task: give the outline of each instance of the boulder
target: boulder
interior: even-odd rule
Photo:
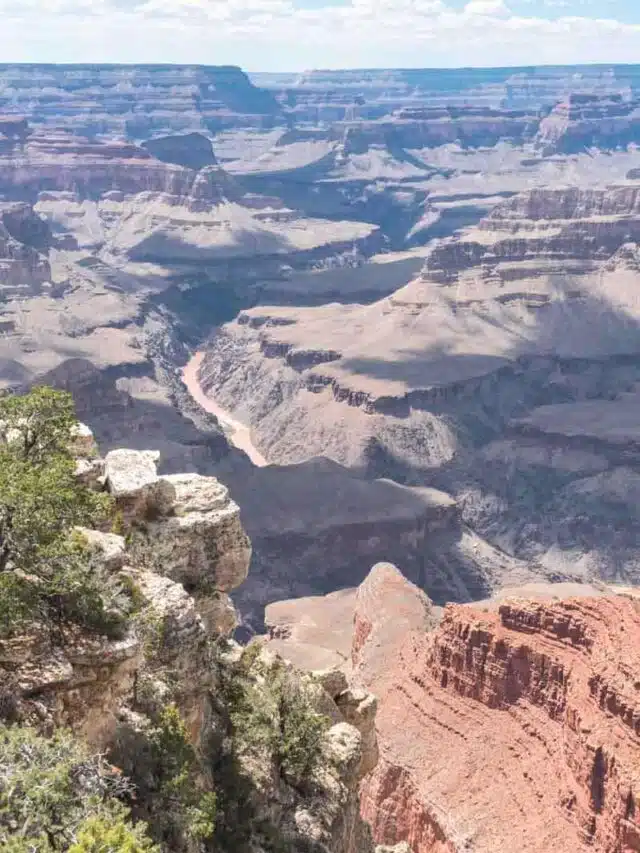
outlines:
[[[361,734],[361,759],[358,776],[363,777],[375,768],[379,757],[375,726],[377,707],[377,701],[375,696],[361,689],[355,688],[348,688],[341,693],[334,699],[345,721],[354,726]]]
[[[227,489],[217,479],[194,474],[180,474],[159,478],[174,497],[170,513],[149,522],[143,535],[136,537],[133,546],[133,553],[156,571],[167,574],[199,597],[221,592],[226,593],[238,586],[247,576],[251,554],[251,544],[241,524],[238,505],[231,500]]]
[[[105,459],[105,480],[108,491],[115,500],[116,504],[128,520],[145,520],[170,511],[176,494],[167,480],[157,476],[157,464],[160,454],[156,451],[141,451],[125,449],[119,449],[109,452]]]
[[[125,541],[123,537],[112,533],[108,533],[88,528],[79,527],[75,529],[87,543],[93,554],[95,560],[108,572],[116,572],[124,566],[126,556],[125,547]]]

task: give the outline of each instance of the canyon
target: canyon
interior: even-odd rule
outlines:
[[[160,450],[165,471],[191,470],[221,475],[243,507],[257,568],[239,601],[248,631],[261,630],[263,606],[278,598],[322,593],[361,582],[373,561],[393,559],[440,604],[488,596],[505,584],[532,579],[636,580],[637,489],[634,454],[638,189],[635,112],[639,78],[633,68],[524,71],[392,72],[359,78],[354,72],[252,78],[233,68],[4,66],[0,70],[0,181],[2,216],[0,383],[13,388],[44,380],[71,390],[105,450],[123,445]],[[64,93],[64,104],[46,93]]]
[[[615,853],[640,849],[637,819],[637,657],[640,515],[638,432],[640,409],[640,66],[512,69],[328,71],[249,75],[235,67],[1,65],[0,70],[0,389],[21,391],[41,383],[69,390],[104,454],[159,452],[159,475],[179,490],[192,487],[180,477],[215,477],[227,489],[251,542],[251,567],[233,591],[235,606],[196,602],[210,621],[231,625],[242,642],[254,637],[305,670],[338,672],[342,688],[377,695],[379,762],[361,774],[360,807],[379,845],[409,844],[412,853],[595,851]],[[182,566],[181,549],[163,540],[160,561]]]

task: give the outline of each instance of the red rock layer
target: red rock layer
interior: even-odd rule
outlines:
[[[631,598],[614,596],[545,602],[511,600],[495,610],[478,611],[468,606],[448,605],[439,628],[431,634],[416,631],[393,638],[387,654],[366,657],[367,641],[360,630],[355,662],[357,677],[379,697],[378,727],[381,761],[362,789],[362,809],[379,843],[409,842],[415,853],[470,850],[480,853],[583,853],[629,853],[640,850],[640,605]],[[376,617],[371,613],[356,613],[356,627]],[[372,628],[369,642],[382,636]]]

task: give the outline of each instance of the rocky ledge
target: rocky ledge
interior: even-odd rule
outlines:
[[[133,610],[119,640],[88,634],[78,627],[57,641],[46,627],[0,641],[0,719],[31,724],[48,733],[67,726],[135,780],[143,779],[145,738],[164,707],[176,706],[197,755],[204,789],[211,785],[221,805],[218,812],[222,840],[214,849],[224,851],[258,851],[283,843],[287,850],[320,853],[374,853],[369,827],[359,817],[358,783],[373,769],[378,758],[375,726],[376,701],[366,690],[350,689],[342,673],[331,670],[310,674],[301,672],[258,644],[245,649],[228,639],[236,624],[235,611],[227,594],[246,579],[252,548],[240,522],[238,508],[217,479],[193,474],[157,476],[157,453],[120,449],[98,458],[91,430],[79,424],[72,437],[78,476],[85,485],[110,493],[116,508],[114,527],[127,534],[77,528],[104,578],[130,593]],[[285,732],[270,735],[273,720],[263,718],[270,701],[283,724],[282,695],[293,696],[308,726],[317,719],[319,759],[309,766],[309,778],[295,779],[283,769],[279,742]]]

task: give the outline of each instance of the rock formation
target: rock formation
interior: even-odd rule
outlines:
[[[570,93],[613,95],[622,92],[626,94],[639,88],[637,66],[626,66],[604,68],[596,66],[582,66],[577,76],[574,69],[558,67],[521,68],[420,69],[367,69],[366,74],[359,70],[314,70],[301,74],[281,74],[259,73],[251,75],[256,84],[274,93],[283,109],[288,109],[299,123],[315,124],[326,123],[350,117],[361,119],[376,119],[394,110],[420,108],[424,103],[441,108],[454,107],[463,110],[471,104],[479,104],[486,108],[526,109],[534,111],[556,103]]]
[[[589,148],[607,149],[635,144],[640,140],[640,105],[637,101],[625,99],[620,93],[601,97],[593,94],[572,94],[567,100],[556,105],[549,115],[540,122],[536,141],[547,154],[558,152],[571,153]]]
[[[35,125],[58,127],[63,114],[66,127],[81,134],[101,134],[141,139],[160,133],[202,130],[214,131],[227,127],[261,128],[270,126],[279,118],[280,110],[274,98],[268,93],[254,86],[240,69],[233,66],[187,67],[154,65],[138,66],[89,65],[71,66],[39,65],[2,65],[0,69],[0,110],[9,105],[21,115],[28,113]],[[50,96],[51,92],[58,93],[58,98]]]
[[[341,663],[350,683],[372,692],[379,698],[376,727],[381,759],[361,787],[362,812],[379,844],[407,843],[417,853],[451,853],[467,848],[482,853],[516,850],[541,853],[554,849],[609,852],[640,849],[637,812],[638,711],[635,686],[640,665],[634,638],[640,627],[637,590],[610,587],[599,590],[573,585],[529,585],[475,605],[449,605],[441,612],[393,566],[376,565],[345,607],[334,595],[311,602],[288,602],[288,634],[273,630],[268,643],[303,666],[313,664],[321,648],[332,646],[332,634],[310,626],[353,624],[352,660]],[[340,631],[333,646],[342,653],[346,648]]]
[[[616,514],[612,502],[595,509],[597,492],[610,494],[617,505],[625,504],[634,480],[628,465],[633,456],[638,313],[636,243],[638,186],[631,181],[603,189],[533,189],[502,202],[476,226],[432,245],[421,275],[389,296],[369,305],[306,307],[257,307],[244,312],[217,332],[201,368],[201,384],[250,427],[258,449],[271,461],[291,464],[321,453],[365,473],[415,484],[437,485],[460,499],[465,521],[515,557],[541,560],[551,571],[577,571],[589,577],[638,579],[635,549],[622,533],[604,535],[598,519],[604,516],[629,530],[638,516],[632,503]],[[532,507],[531,481],[539,491]]]
[[[385,758],[363,790],[363,814],[374,819],[374,833],[380,841],[408,840],[415,850],[457,850],[465,842],[478,851],[524,850],[545,852],[559,843],[565,850],[639,850],[640,843],[636,814],[638,738],[633,684],[638,675],[632,635],[638,630],[638,609],[634,598],[618,596],[542,602],[511,600],[485,612],[468,607],[447,607],[440,626],[430,637],[416,633],[406,635],[395,657],[385,661],[385,677],[362,669],[365,683],[377,686],[381,700],[378,733]],[[406,722],[401,732],[395,723],[400,717]],[[429,767],[429,774],[415,771]],[[505,782],[510,793],[505,801]]]
[[[325,72],[249,79],[236,69],[77,67],[49,67],[3,66],[1,80],[0,194],[3,205],[22,205],[19,228],[14,210],[0,253],[5,298],[0,305],[0,385],[19,388],[44,380],[72,391],[105,452],[123,447],[160,451],[163,475],[185,471],[220,475],[241,507],[254,545],[254,569],[238,597],[246,628],[262,630],[264,604],[294,595],[317,595],[360,583],[373,562],[392,559],[439,603],[487,596],[502,585],[541,576],[636,577],[633,445],[637,191],[633,177],[638,157],[608,113],[636,103],[637,70],[523,70]],[[201,372],[201,385],[246,431],[270,467],[255,471],[223,435],[223,427],[189,398],[178,371],[210,333],[215,337]],[[563,113],[558,102],[572,104],[570,122],[588,121],[608,156],[559,148],[549,157],[540,143],[540,126]],[[43,97],[44,85],[65,96]]]
[[[4,301],[14,298],[22,298],[39,294],[43,285],[51,281],[51,269],[47,256],[50,243],[50,237],[46,225],[36,214],[30,205],[18,203],[8,203],[0,201],[0,299]]]
[[[142,147],[158,160],[198,171],[208,166],[213,166],[217,164],[212,145],[211,140],[202,134],[195,133],[157,137],[142,143]]]
[[[11,637],[0,641],[0,713],[4,719],[30,723],[47,732],[64,725],[87,740],[91,748],[104,751],[129,775],[142,774],[144,735],[158,710],[170,702],[176,705],[207,774],[216,764],[220,769],[214,776],[215,790],[225,809],[219,818],[235,840],[229,850],[252,850],[259,843],[285,843],[293,850],[313,849],[321,853],[373,853],[369,830],[359,817],[358,783],[376,764],[375,699],[363,691],[349,690],[345,681],[326,673],[313,677],[294,670],[270,651],[243,649],[226,639],[235,623],[226,617],[233,606],[225,594],[243,582],[249,565],[250,547],[234,504],[219,481],[197,475],[157,476],[154,453],[120,450],[96,459],[91,433],[82,427],[77,433],[78,475],[84,477],[89,459],[94,467],[93,489],[105,488],[111,496],[128,537],[96,530],[78,530],[104,570],[134,592],[137,610],[120,641],[75,633],[64,645],[56,644],[47,632]],[[230,765],[227,729],[240,688],[254,704],[271,701],[268,690],[281,679],[325,720],[319,745],[323,758],[312,771],[314,778],[294,786],[282,774],[265,740],[250,749],[235,727],[234,759]],[[260,714],[260,708],[249,705],[242,715]],[[234,810],[243,809],[241,822],[234,827]],[[224,839],[216,849],[227,850]]]

